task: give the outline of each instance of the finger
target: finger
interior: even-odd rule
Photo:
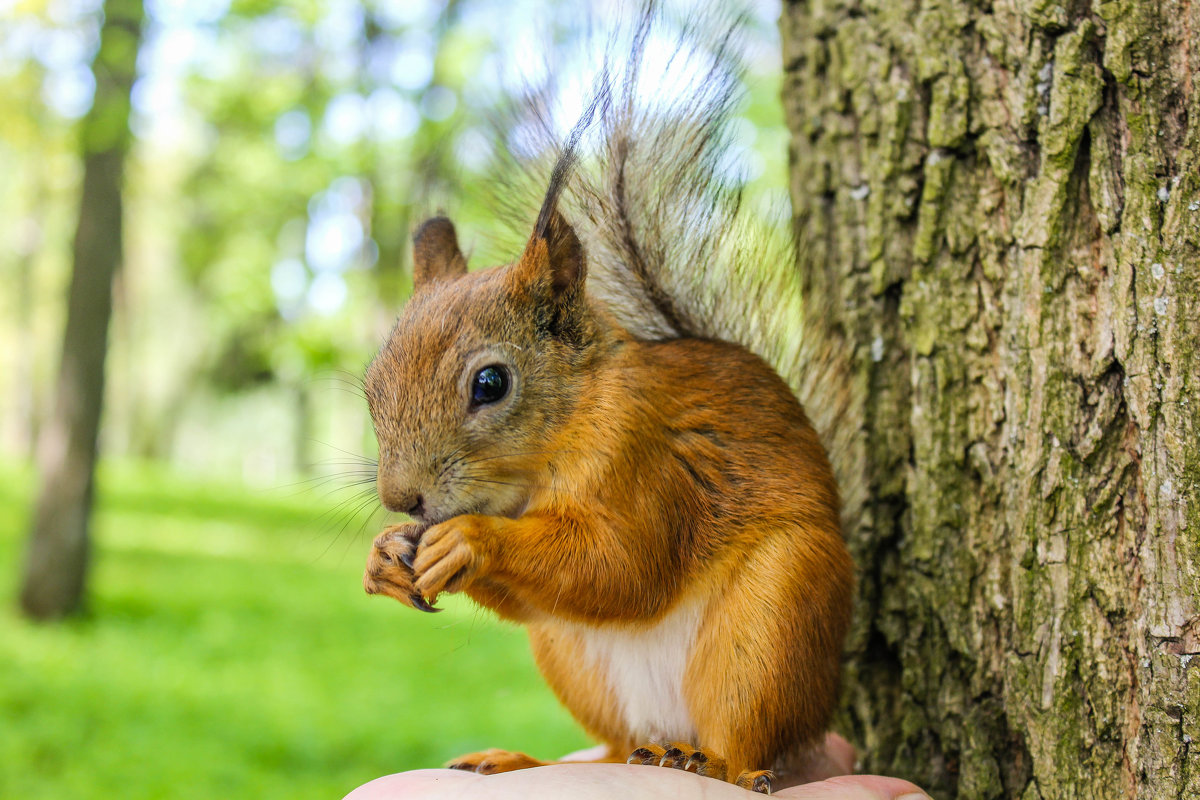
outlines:
[[[443,769],[426,769],[390,775],[379,778],[357,788],[345,796],[344,800],[397,800],[404,798],[436,797],[459,791],[484,777],[473,773]]]
[[[420,549],[431,546],[445,537],[447,533],[453,530],[453,526],[440,524],[427,529],[419,538],[413,540],[419,550]]]
[[[870,775],[836,777],[831,779],[789,788],[776,792],[774,796],[796,800],[928,800],[928,796],[912,783],[901,779]]]
[[[775,785],[777,790],[792,786],[829,779],[838,776],[853,774],[856,757],[855,748],[846,739],[832,732],[827,734],[821,745],[813,750],[792,766],[788,773],[782,775]]]
[[[412,568],[416,575],[420,575],[430,569],[434,563],[447,557],[455,547],[454,537],[448,537],[443,534],[436,538],[427,537],[421,543],[417,551]]]
[[[470,559],[469,554],[462,549],[457,549],[452,551],[440,560],[430,566],[417,580],[415,586],[418,593],[427,598],[433,598],[439,593],[445,590],[447,585],[456,574],[466,566]]]
[[[386,577],[394,579],[398,577],[411,578],[411,562],[416,546],[411,538],[393,529],[387,529],[375,539],[373,546],[367,558],[367,572],[373,577]]]
[[[464,587],[472,576],[471,562],[468,558],[468,565],[462,568],[449,579],[443,587],[443,591],[452,594],[462,591]]]
[[[391,542],[402,540],[414,545],[419,538],[420,529],[411,523],[395,525],[388,526],[374,539],[374,547],[380,547]]]
[[[681,771],[615,764],[561,764],[552,767],[534,768],[488,776],[453,770],[422,770],[380,778],[353,791],[344,800],[440,800],[449,796],[460,798],[487,798],[491,800],[527,800],[531,797],[556,797],[568,800],[607,800],[615,796],[626,800],[660,800],[664,797],[686,797],[707,800],[739,800],[754,796],[731,784]],[[781,791],[775,796],[803,800],[928,800],[928,796],[906,781],[878,776],[847,776]]]
[[[415,590],[411,583],[407,581],[400,583],[388,579],[384,577],[373,576],[369,574],[364,577],[364,586],[366,593],[370,595],[381,594],[392,598],[407,606],[426,612],[437,612],[442,610],[430,606]]]
[[[853,773],[857,756],[854,746],[843,737],[838,734],[831,732],[826,734],[822,750],[826,764],[831,771],[828,775],[822,776],[822,779],[839,775],[848,775]]]
[[[345,800],[445,800],[450,797],[460,800],[526,800],[545,797],[566,800],[652,800],[674,797],[702,800],[744,800],[755,796],[732,784],[682,771],[620,764],[562,764],[483,776],[476,773],[458,772],[476,781],[467,782],[448,775],[453,771],[427,770],[388,776],[361,787],[350,794]]]

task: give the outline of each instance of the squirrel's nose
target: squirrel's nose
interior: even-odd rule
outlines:
[[[400,495],[381,496],[384,505],[389,511],[402,512],[415,517],[424,511],[423,497],[414,490]]]
[[[423,496],[417,493],[414,503],[404,512],[410,516],[415,517],[419,517],[424,511]]]
[[[423,496],[418,490],[399,486],[381,475],[377,480],[377,492],[384,507],[391,511],[405,513],[411,516],[420,515],[424,510]]]

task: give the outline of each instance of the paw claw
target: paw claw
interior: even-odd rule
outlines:
[[[686,759],[683,750],[677,746],[672,746],[663,753],[658,765],[671,768],[681,768],[683,763]]]
[[[757,793],[772,794],[772,783],[775,775],[769,770],[760,770],[758,771],[747,771],[739,775],[735,783],[741,787]]]
[[[415,609],[429,613],[437,613],[443,610],[435,607],[429,603],[418,593],[414,593],[409,596],[409,599]]]
[[[723,781],[727,780],[727,766],[723,757],[714,751],[700,748],[684,742],[673,742],[664,747],[651,743],[638,748],[629,756],[627,763],[648,765],[679,769]],[[751,777],[757,773],[746,773]]]
[[[646,747],[639,747],[632,752],[625,763],[632,764],[650,765],[657,763],[658,757],[653,751]]]
[[[438,611],[418,593],[413,585],[414,577],[411,565],[418,541],[425,528],[414,523],[388,527],[375,538],[364,571],[363,585],[367,594],[386,594],[404,604],[425,612]]]

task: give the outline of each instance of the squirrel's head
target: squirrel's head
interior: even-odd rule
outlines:
[[[583,249],[571,226],[555,211],[540,222],[521,257],[512,264],[469,273],[451,221],[438,217],[425,222],[414,235],[414,294],[366,375],[365,390],[379,445],[377,488],[383,506],[431,524],[465,513],[518,516],[553,460],[550,439],[576,403],[584,376],[580,368],[597,356],[604,327],[590,308],[584,290],[586,267]]]

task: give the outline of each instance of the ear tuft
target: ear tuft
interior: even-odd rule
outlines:
[[[520,261],[520,272],[524,280],[535,280],[539,278],[546,278],[555,297],[561,297],[575,289],[581,288],[586,276],[586,262],[582,245],[573,229],[559,211],[553,210],[533,234]]]
[[[414,289],[419,289],[431,282],[464,275],[467,271],[466,261],[459,248],[455,228],[451,221],[444,217],[434,217],[421,224],[413,235],[413,275]]]

